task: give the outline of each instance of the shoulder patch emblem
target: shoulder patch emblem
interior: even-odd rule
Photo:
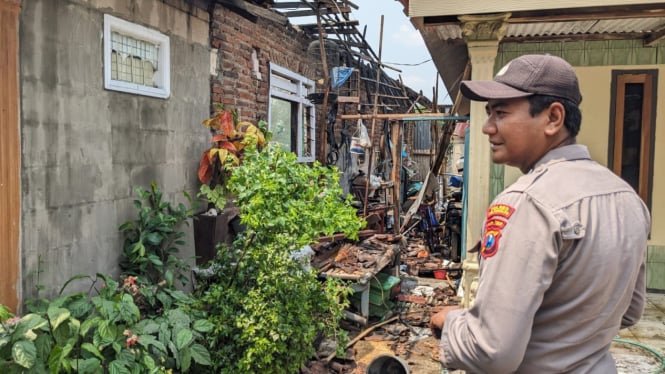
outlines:
[[[515,210],[512,206],[505,204],[492,204],[487,211],[487,217],[485,222],[484,233],[479,254],[485,259],[493,256],[498,252],[499,246],[499,240],[502,234],[502,230],[506,225],[508,220]]]
[[[498,249],[499,240],[501,233],[500,229],[486,229],[481,248],[480,253],[483,258],[488,258],[493,256],[497,253]]]
[[[489,207],[487,211],[487,218],[489,219],[495,217],[502,217],[507,220],[513,214],[515,210],[512,206],[505,204],[494,204]]]

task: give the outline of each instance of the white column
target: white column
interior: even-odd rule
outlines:
[[[472,307],[478,283],[478,268],[477,253],[467,252],[479,241],[486,209],[490,202],[490,149],[487,138],[482,132],[482,127],[486,117],[485,102],[472,101],[470,107],[470,127],[468,144],[469,148],[467,164],[467,178],[464,182],[467,195],[466,227],[466,241],[467,255],[463,263],[464,273],[462,283],[464,290],[463,307]],[[461,16],[463,34],[467,43],[471,67],[471,80],[491,80],[494,75],[494,65],[500,40],[505,33],[506,21],[511,14],[501,14],[486,16]]]

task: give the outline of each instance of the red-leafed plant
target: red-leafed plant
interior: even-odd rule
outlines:
[[[226,203],[226,196],[225,183],[233,168],[240,164],[243,158],[243,150],[252,143],[259,150],[265,146],[270,135],[267,131],[267,123],[262,120],[256,125],[246,121],[239,121],[236,110],[226,109],[220,104],[213,115],[201,123],[211,130],[212,136],[211,140],[212,146],[203,152],[199,164],[198,177],[202,185],[198,196],[204,197],[219,210],[223,209]]]

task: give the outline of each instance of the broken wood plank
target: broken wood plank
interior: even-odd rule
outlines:
[[[347,344],[345,348],[347,349],[353,346],[357,342],[374,330],[379,327],[393,322],[399,319],[399,316],[396,316],[382,322],[376,324],[366,329],[357,336]],[[325,362],[329,362],[336,356],[336,351],[325,358]]]

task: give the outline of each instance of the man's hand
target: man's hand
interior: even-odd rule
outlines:
[[[444,306],[440,311],[433,315],[430,319],[430,328],[432,331],[432,333],[435,337],[440,338],[442,329],[447,315],[451,311],[455,310],[460,309],[460,305],[455,305],[451,306]]]

